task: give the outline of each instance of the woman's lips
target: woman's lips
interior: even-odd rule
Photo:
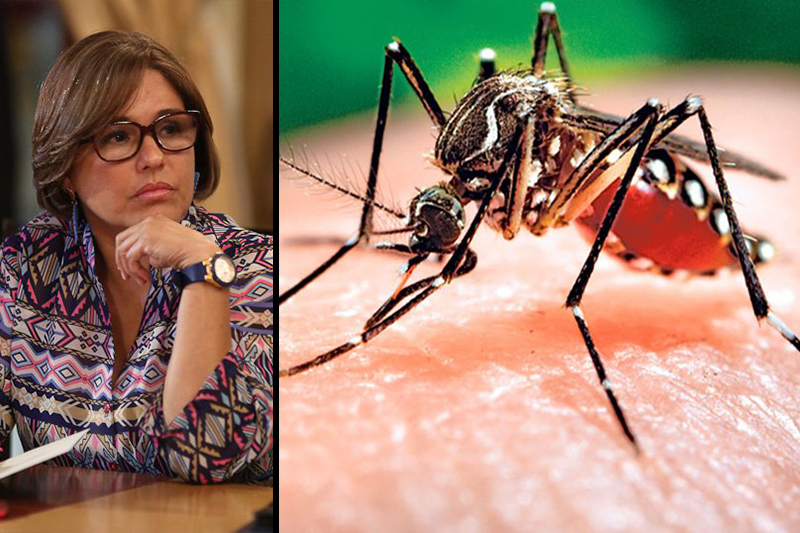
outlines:
[[[143,187],[138,191],[135,196],[137,199],[144,200],[155,201],[164,199],[174,192],[174,188],[168,184],[164,183],[156,183],[154,184],[150,184]]]

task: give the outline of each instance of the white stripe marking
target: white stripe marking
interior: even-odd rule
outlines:
[[[496,54],[494,50],[490,48],[483,48],[479,53],[479,58],[481,62],[490,62],[496,60]]]
[[[715,223],[719,233],[723,235],[730,233],[730,225],[729,220],[723,208],[719,208],[713,211],[713,215],[715,219]]]
[[[684,190],[689,200],[690,204],[694,207],[701,207],[705,205],[706,199],[702,184],[696,180],[687,180],[684,184]]]
[[[548,153],[552,156],[557,155],[560,150],[561,146],[561,140],[560,136],[556,136],[551,142],[549,146]]]
[[[363,336],[359,335],[351,338],[347,343],[353,346],[356,346],[362,343],[362,337]]]
[[[530,174],[528,180],[528,187],[531,188],[537,184],[541,174],[542,169],[542,165],[540,160],[536,159],[531,163],[530,170]]]
[[[669,179],[669,173],[667,165],[663,161],[659,159],[654,159],[649,161],[647,165],[648,168],[652,174],[658,181],[663,182],[667,182]]]
[[[495,111],[495,106],[499,100],[515,93],[524,92],[536,93],[540,92],[540,87],[522,86],[504,92],[495,97],[487,107],[486,112],[486,121],[488,132],[481,147],[473,153],[464,158],[464,163],[484,153],[493,147],[499,137],[497,118]],[[471,113],[466,112],[454,129],[453,134],[460,128],[461,124]],[[474,105],[477,106],[478,102]]]
[[[687,113],[695,113],[702,105],[702,98],[695,96],[696,97],[691,97],[687,99]]]
[[[761,241],[758,246],[758,255],[762,261],[769,261],[774,258],[775,254],[775,250],[774,246],[770,243],[765,241]]]
[[[771,311],[769,311],[767,317],[769,324],[774,328],[780,332],[783,337],[790,341],[796,340],[796,335]]]

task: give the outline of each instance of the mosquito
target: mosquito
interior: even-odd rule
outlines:
[[[665,274],[679,271],[703,275],[739,263],[757,320],[765,320],[800,352],[800,340],[770,309],[753,265],[769,260],[774,250],[767,239],[742,233],[721,166],[734,166],[749,173],[774,180],[785,179],[781,175],[738,154],[717,148],[702,100],[694,95],[668,110],[653,98],[625,118],[602,113],[581,105],[568,67],[554,3],[540,4],[530,69],[497,72],[492,49],[481,50],[479,73],[473,86],[446,116],[407,49],[396,39],[386,46],[378,112],[365,194],[348,193],[364,202],[357,233],[322,264],[279,297],[280,306],[359,245],[369,245],[372,236],[409,233],[408,244],[378,243],[373,248],[393,250],[411,257],[401,266],[401,284],[368,319],[358,335],[318,357],[279,372],[280,377],[292,376],[328,362],[368,342],[448,283],[474,270],[478,256],[469,246],[482,221],[511,241],[523,227],[537,236],[572,222],[589,234],[592,247],[565,301],[572,312],[602,388],[624,435],[638,452],[638,444],[613,390],[580,305],[601,249],[613,254],[633,266]],[[432,162],[450,178],[419,192],[410,202],[407,214],[397,213],[376,201],[376,190],[394,66],[402,72],[438,131]],[[434,254],[448,258],[438,274],[408,284],[413,269]],[[710,164],[718,193],[712,192],[684,162],[684,157]],[[691,117],[698,118],[705,140],[697,142],[672,133]],[[375,210],[386,210],[400,219],[398,228],[381,232],[372,230]],[[558,75],[546,75],[543,69],[551,36],[555,46],[561,71]],[[334,188],[336,184],[302,166],[292,157],[281,156],[282,164]],[[477,203],[476,213],[468,223],[464,206]],[[623,200],[633,197],[637,200],[623,205]]]

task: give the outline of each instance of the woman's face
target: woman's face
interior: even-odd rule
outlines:
[[[75,191],[80,200],[86,217],[95,233],[99,231],[115,234],[142,221],[149,216],[162,215],[176,221],[181,220],[192,201],[194,190],[194,147],[180,152],[164,152],[149,133],[144,135],[140,149],[133,157],[119,162],[108,162],[101,159],[91,144],[86,144],[64,185]],[[109,122],[127,120],[148,126],[157,118],[169,112],[185,110],[181,97],[160,72],[149,69],[144,72],[140,86],[119,116],[109,118]]]

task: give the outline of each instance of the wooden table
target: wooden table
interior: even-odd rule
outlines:
[[[8,515],[0,521],[0,532],[108,532],[143,531],[149,533],[164,531],[221,532],[238,530],[254,520],[254,513],[272,501],[273,493],[272,488],[237,484],[224,484],[208,486],[189,485],[169,478],[135,474],[39,465],[0,481],[0,499],[8,502]]]

